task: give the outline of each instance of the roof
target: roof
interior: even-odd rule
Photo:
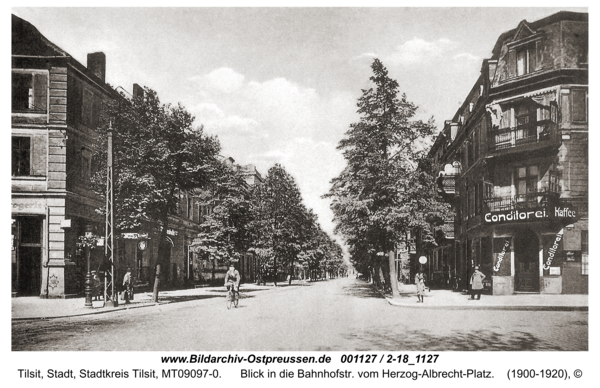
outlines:
[[[69,54],[54,44],[42,35],[37,28],[30,23],[13,14],[12,17],[12,55],[40,56],[59,57],[71,57]]]
[[[588,13],[582,13],[566,11],[561,11],[533,22],[528,22],[525,20],[521,21],[517,27],[501,34],[498,39],[492,51],[492,58],[497,59],[500,53],[500,51],[503,45],[507,40],[516,36],[517,32],[525,27],[534,31],[543,26],[558,22],[559,21],[575,21],[588,22]]]

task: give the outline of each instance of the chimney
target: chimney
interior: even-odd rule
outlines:
[[[135,83],[133,85],[133,95],[134,99],[140,97],[140,98],[144,96],[144,90],[139,84]]]
[[[106,66],[106,55],[102,52],[98,52],[94,53],[89,53],[87,56],[87,66],[88,70],[103,82],[105,82]]]

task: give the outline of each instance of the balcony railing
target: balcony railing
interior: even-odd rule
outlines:
[[[534,192],[521,195],[485,198],[484,203],[487,208],[486,212],[497,212],[515,210],[520,210],[545,208],[550,205],[554,205],[558,203],[559,194],[557,192],[545,191]]]
[[[516,127],[493,130],[490,134],[489,147],[490,151],[496,151],[514,148],[534,144],[547,143],[556,138],[556,124],[547,119],[543,121],[539,121],[521,124]]]

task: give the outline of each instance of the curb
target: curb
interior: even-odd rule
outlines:
[[[58,316],[40,317],[24,317],[12,318],[11,321],[26,321],[47,320],[63,318],[78,317],[82,316],[103,314],[132,309],[136,309],[140,308],[156,306],[160,305],[164,305],[178,302],[161,302],[155,303],[151,302],[122,308],[120,307],[104,310],[96,310],[98,311],[91,310],[81,313],[65,315]]]
[[[377,292],[392,306],[419,309],[456,310],[493,310],[516,311],[589,311],[589,306],[559,306],[521,305],[517,306],[507,305],[467,305],[453,306],[449,305],[443,306],[438,305],[414,304],[408,304],[400,303],[388,297],[376,287],[372,286],[373,289]]]

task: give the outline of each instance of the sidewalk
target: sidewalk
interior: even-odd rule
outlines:
[[[134,293],[134,299],[127,305],[124,300],[119,300],[118,307],[105,306],[102,300],[92,300],[92,308],[85,308],[85,297],[69,299],[44,299],[37,297],[21,297],[11,298],[12,321],[40,319],[48,319],[107,313],[124,310],[162,305],[172,303],[214,298],[225,298],[227,290],[221,286],[165,291],[159,292],[159,303],[152,302],[152,292]],[[289,287],[287,283],[279,283],[277,288],[270,285],[261,286],[251,283],[242,283],[240,288],[242,299],[246,293]],[[291,286],[302,286],[303,282],[294,281]]]
[[[480,300],[469,300],[470,296],[464,293],[454,292],[450,290],[433,290],[425,292],[423,303],[417,303],[416,287],[412,285],[399,284],[400,297],[394,298],[389,295],[383,295],[390,305],[413,308],[454,309],[481,309],[504,310],[535,310],[558,311],[588,311],[588,295],[567,295],[533,294],[521,294],[498,296],[482,295]]]

